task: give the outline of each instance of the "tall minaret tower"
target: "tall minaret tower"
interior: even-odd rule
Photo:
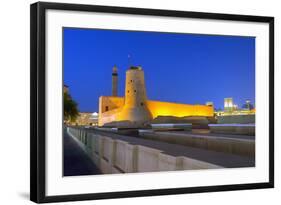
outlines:
[[[147,107],[147,101],[145,85],[144,77],[144,73],[141,67],[138,67],[132,66],[127,70],[126,74],[125,97],[124,107],[123,108],[121,114],[120,112],[120,117],[122,120],[129,121],[134,125],[137,126],[142,126],[149,121],[152,120],[152,116],[148,108]]]
[[[118,75],[117,68],[115,65],[112,70],[112,96],[117,96],[118,86]]]

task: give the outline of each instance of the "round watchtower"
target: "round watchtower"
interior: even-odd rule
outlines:
[[[152,120],[152,116],[150,112],[147,107],[147,101],[145,85],[144,77],[144,73],[141,67],[139,67],[131,66],[126,72],[125,98],[125,101],[124,106],[121,113],[122,119],[125,120],[129,121],[133,123],[137,126],[141,126],[147,123],[148,121]]]

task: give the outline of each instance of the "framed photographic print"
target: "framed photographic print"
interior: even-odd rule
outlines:
[[[31,200],[38,203],[49,202],[114,198],[250,189],[274,187],[274,18],[270,17],[163,10],[40,2],[31,5],[31,183]]]

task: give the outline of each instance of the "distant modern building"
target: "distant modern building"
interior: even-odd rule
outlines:
[[[218,116],[235,115],[255,115],[255,108],[251,105],[249,100],[247,100],[245,104],[241,107],[243,108],[239,108],[238,105],[233,103],[233,98],[224,98],[224,110],[220,110],[215,112],[215,115]]]
[[[233,111],[234,107],[233,100],[233,98],[224,98],[224,110],[225,112],[229,112]]]
[[[255,107],[252,105],[250,100],[246,100],[246,101],[242,108],[246,110],[251,110]]]
[[[75,125],[88,126],[97,126],[98,124],[98,113],[96,112],[79,112],[79,116],[77,118],[74,123]]]

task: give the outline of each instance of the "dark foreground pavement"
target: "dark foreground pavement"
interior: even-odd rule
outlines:
[[[64,149],[64,165],[63,169],[64,173],[63,172],[64,176],[71,176],[86,175],[90,175],[101,174],[100,170],[99,170],[91,160],[89,156],[85,153],[75,140],[65,132],[64,133],[64,139],[63,143]]]

